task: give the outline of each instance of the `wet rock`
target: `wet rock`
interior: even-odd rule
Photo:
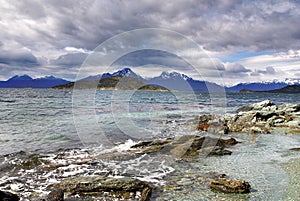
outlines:
[[[224,178],[219,178],[212,180],[210,183],[210,188],[216,190],[226,193],[249,193],[251,187],[249,183],[243,180],[231,180]]]
[[[172,139],[155,139],[157,140],[143,141],[138,143],[132,146],[131,148],[138,148],[150,146],[159,146],[164,145],[172,141],[170,140]]]
[[[19,201],[20,199],[18,195],[14,194],[9,192],[3,191],[0,190],[0,200],[3,201]]]
[[[152,187],[148,183],[141,181],[137,179],[129,178],[123,177],[125,178],[111,178],[100,176],[95,177],[82,177],[65,179],[61,183],[57,185],[57,188],[64,192],[65,192],[65,196],[70,196],[78,194],[82,197],[86,196],[93,195],[100,198],[104,196],[114,197],[121,199],[133,199],[139,196],[139,200],[144,201],[149,200],[152,192]]]
[[[289,150],[296,151],[300,151],[300,147],[296,147],[298,148],[292,148]]]
[[[200,155],[214,156],[219,155],[228,155],[232,153],[224,148],[235,145],[239,142],[233,138],[227,139],[223,139],[213,138],[208,136],[186,135],[173,139],[174,140],[169,139],[163,140],[156,140],[152,142],[145,142],[147,143],[142,142],[135,145],[131,147],[135,149],[130,151],[141,153],[155,154],[156,153],[169,154],[178,158],[187,159],[192,157],[196,157]]]
[[[164,148],[167,144],[171,143],[173,141],[170,139],[156,139],[158,140],[148,141],[144,141],[140,142],[135,145],[134,145],[130,148],[141,149],[142,149],[141,153],[151,153],[159,151]]]
[[[218,156],[231,155],[232,153],[232,152],[221,147],[217,146],[213,147],[209,149],[208,148],[207,155],[210,156]],[[202,148],[201,153],[205,152]]]

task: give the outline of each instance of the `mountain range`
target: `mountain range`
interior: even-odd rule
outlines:
[[[137,79],[148,85],[161,86],[171,90],[186,91],[218,91],[223,90],[223,87],[215,83],[201,80],[196,80],[184,74],[176,72],[162,72],[159,76],[151,78],[144,78],[134,72],[129,68],[124,68],[120,70],[113,73],[106,73],[98,75],[86,77],[78,81],[98,81],[105,78],[126,77]],[[0,81],[0,88],[50,88],[59,85],[65,85],[71,82],[63,79],[50,76],[34,79],[27,75],[23,75],[21,76],[15,76],[11,78],[6,81]],[[280,89],[287,86],[292,85],[300,85],[300,79],[287,79],[284,81],[262,82],[244,83],[240,83],[236,85],[229,87],[225,87],[225,90],[231,92],[238,92],[242,90],[261,91],[266,91]]]
[[[24,75],[20,76],[16,75],[5,81],[0,81],[0,88],[50,88],[56,85],[65,84],[70,83],[68,82],[70,81],[59,78],[57,78],[53,76],[47,76],[39,78],[34,79],[27,75]]]
[[[283,87],[283,88],[271,90],[262,91],[258,91],[246,90],[244,89],[239,92],[244,93],[290,93],[288,94],[300,93],[300,85],[290,85]]]

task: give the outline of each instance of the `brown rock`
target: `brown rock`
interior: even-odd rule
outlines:
[[[228,132],[228,128],[226,124],[225,125],[224,120],[219,117],[215,115],[209,115],[203,114],[205,115],[201,115],[198,117],[199,123],[198,128],[196,128],[200,131],[208,132],[212,133],[223,134],[227,134]]]
[[[216,190],[226,193],[249,193],[251,187],[249,183],[243,180],[231,180],[224,178],[218,178],[216,179],[211,181],[210,186],[210,188]]]
[[[141,196],[141,201],[149,201],[152,193],[152,188],[147,187],[143,189]]]
[[[64,193],[62,189],[55,189],[49,193],[45,200],[46,201],[64,201]]]
[[[198,130],[203,131],[208,131],[208,128],[211,126],[207,123],[199,123]]]

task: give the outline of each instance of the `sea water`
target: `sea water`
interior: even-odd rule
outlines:
[[[164,185],[168,174],[178,171],[184,174],[204,174],[208,172],[224,173],[233,178],[240,178],[249,181],[254,190],[248,195],[228,195],[201,188],[196,181],[183,185],[184,191],[168,191],[160,195],[159,200],[298,200],[300,191],[290,190],[299,184],[295,183],[288,169],[289,162],[300,158],[299,152],[288,150],[300,146],[300,135],[283,135],[279,133],[268,135],[250,136],[246,134],[232,134],[223,137],[233,137],[243,142],[231,148],[233,155],[220,157],[203,157],[196,163],[182,164],[170,161],[165,158],[157,160],[146,155],[125,161],[112,161],[102,160],[99,156],[112,150],[122,152],[126,151],[129,147],[141,140],[172,137],[190,134],[198,134],[195,130],[196,119],[199,114],[212,113],[222,114],[226,112],[233,113],[238,108],[244,105],[269,99],[277,104],[286,103],[300,103],[300,97],[296,94],[236,93],[219,94],[217,101],[215,95],[207,93],[143,91],[95,91],[92,100],[86,100],[90,91],[80,91],[81,96],[74,97],[73,92],[69,90],[31,89],[0,89],[0,136],[1,174],[0,189],[18,192],[26,198],[32,191],[43,194],[47,194],[46,185],[58,182],[62,179],[71,176],[108,175],[112,176],[133,175],[137,178]],[[47,161],[57,165],[57,169],[42,172],[38,172],[33,168],[27,171],[22,168],[9,169],[11,164],[19,165],[33,155],[37,155]],[[80,114],[76,113],[78,105],[74,105],[74,98],[79,98],[83,105]],[[93,118],[93,124],[87,124]]]

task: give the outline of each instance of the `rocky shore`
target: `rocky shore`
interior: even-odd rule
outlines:
[[[27,188],[26,184],[20,187],[12,188],[13,183],[8,183],[7,187],[1,183],[0,200],[14,201],[19,200],[22,195],[30,195],[25,200],[53,201],[74,200],[82,201],[87,200],[128,200],[145,201],[154,199],[164,192],[183,190],[187,186],[196,186],[201,189],[210,190],[216,192],[239,194],[246,194],[251,192],[251,187],[249,182],[242,180],[243,178],[236,179],[221,173],[210,172],[206,174],[187,174],[180,171],[173,175],[163,176],[164,182],[160,183],[142,179],[142,173],[150,170],[142,170],[137,174],[115,172],[105,166],[112,163],[114,168],[119,167],[122,171],[122,164],[132,160],[134,165],[146,163],[142,168],[147,167],[147,159],[164,158],[159,162],[164,162],[168,158],[176,165],[187,165],[198,162],[201,157],[230,157],[234,149],[240,142],[232,137],[220,136],[220,134],[235,133],[268,134],[278,130],[286,134],[300,133],[300,104],[292,104],[276,105],[268,100],[239,108],[234,114],[227,114],[223,117],[212,115],[199,115],[198,120],[198,127],[199,133],[195,135],[184,135],[172,138],[142,141],[133,144],[125,150],[113,149],[107,152],[92,154],[87,151],[80,152],[78,158],[69,155],[65,152],[47,156],[33,155],[19,162],[12,156],[11,163],[6,155],[0,171],[20,171],[13,176],[19,180],[38,177],[42,178],[48,195],[43,195],[31,193],[15,195]],[[57,174],[55,181],[47,185],[49,174]],[[26,153],[20,153],[18,157],[25,157]],[[68,168],[77,173],[66,172]],[[12,189],[16,189],[14,193],[8,192]],[[27,187],[29,193],[32,187]],[[24,178],[17,178],[20,174]],[[292,150],[297,151],[298,147]]]
[[[179,190],[184,185],[188,184],[194,180],[205,187],[225,193],[249,193],[251,187],[249,183],[242,180],[230,179],[224,174],[211,173],[203,175],[198,175],[196,179],[188,175],[183,175],[179,178],[177,173],[176,177],[169,177],[171,183],[181,177],[186,177],[183,184],[181,179],[171,185],[167,184],[161,185],[125,176],[117,177],[116,178],[104,176],[80,177],[65,179],[58,184],[51,187],[51,191],[47,197],[42,200],[46,201],[77,200],[79,196],[82,200],[100,198],[106,200],[134,200],[145,201],[150,200],[153,190],[157,197],[162,191]],[[197,162],[196,159],[200,156],[208,157],[217,156],[230,155],[232,152],[226,149],[239,143],[236,139],[232,138],[226,139],[195,135],[188,135],[172,139],[159,139],[147,141],[142,141],[130,147],[125,154],[117,152],[105,154],[98,157],[102,159],[117,160],[126,160],[126,157],[134,158],[138,158],[138,156],[147,154],[154,157],[157,156],[167,155],[173,158],[176,163],[185,162]]]
[[[261,102],[252,104],[242,107],[237,110],[235,114],[226,114],[225,117],[218,116],[212,115],[203,115],[199,116],[199,121],[198,130],[213,133],[226,134],[230,132],[257,134],[269,134],[273,131],[280,132],[284,134],[300,134],[300,104],[287,104],[277,105],[269,100],[266,100]]]
[[[165,158],[161,162],[168,158],[174,163],[182,164],[183,165],[197,162],[198,157],[220,157],[233,153],[227,149],[239,143],[235,138],[226,138],[226,139],[208,136],[194,135],[186,135],[172,139],[158,139],[146,141],[142,141],[133,145],[125,151],[111,151],[94,155],[90,154],[84,155],[80,154],[80,159],[68,158],[67,153],[62,153],[58,154],[54,157],[34,155],[27,157],[25,153],[20,153],[20,157],[25,157],[19,165],[15,160],[12,164],[7,164],[6,169],[20,170],[25,178],[41,177],[40,174],[45,175],[56,173],[58,174],[57,181],[46,186],[46,190],[50,193],[42,197],[33,193],[28,197],[28,200],[50,201],[91,200],[127,200],[146,201],[158,197],[161,193],[180,189],[189,184],[195,183],[207,189],[211,189],[227,193],[245,193],[249,192],[250,186],[239,180],[230,179],[224,174],[212,173],[201,175],[181,175],[181,172],[176,172],[175,176],[171,176],[165,179],[167,183],[160,183],[134,178],[138,175],[117,173],[115,175],[109,170],[105,171],[105,166],[99,162],[107,161],[111,163],[117,160],[119,165],[129,160],[135,160],[144,163],[150,162],[147,159],[140,161],[143,157],[149,156],[149,159],[154,158]],[[4,198],[8,201],[12,201],[19,200],[21,196],[4,191],[1,191],[2,199]],[[69,172],[63,172],[68,168],[81,173],[73,175]],[[94,172],[88,174],[83,169],[95,168]],[[20,185],[17,191],[22,192],[26,187],[26,185]],[[221,183],[220,177],[226,179]],[[18,184],[7,184],[11,187]],[[44,182],[49,181],[46,177]],[[53,158],[57,162],[54,164]],[[19,182],[23,178],[18,178]],[[102,169],[99,173],[95,173]]]

